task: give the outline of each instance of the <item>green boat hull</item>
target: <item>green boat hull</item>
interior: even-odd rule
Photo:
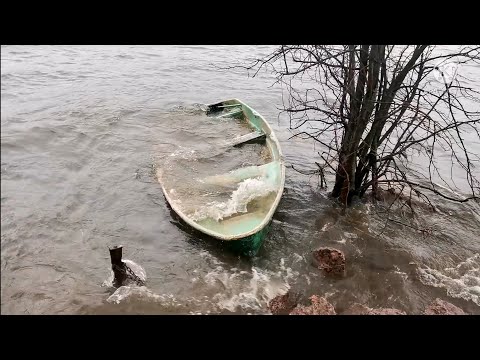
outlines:
[[[213,238],[227,248],[237,253],[248,256],[256,256],[270,230],[272,218],[283,193],[285,178],[285,167],[278,140],[266,120],[252,108],[237,99],[232,99],[207,106],[207,115],[219,118],[231,118],[239,116],[248,122],[254,132],[228,141],[222,146],[241,146],[246,142],[264,141],[270,153],[272,161],[263,165],[241,168],[225,174],[214,175],[203,179],[203,182],[215,185],[222,185],[240,182],[250,178],[258,178],[276,189],[273,201],[265,204],[265,211],[240,214],[233,217],[217,221],[209,219],[194,221],[184,214],[179,206],[172,202],[169,196],[169,191],[162,186],[163,193],[171,209],[185,224],[209,238]],[[158,169],[157,174],[161,184],[162,172]]]
[[[170,211],[172,218],[176,220],[175,224],[183,231],[190,234],[194,238],[209,242],[217,245],[221,248],[227,249],[236,254],[248,257],[256,256],[264,243],[271,229],[271,220],[266,226],[256,233],[233,241],[223,241],[208,235],[192,227],[188,224],[175,212],[167,201],[166,204]]]
[[[234,252],[245,256],[252,257],[256,255],[262,246],[267,236],[270,231],[271,225],[271,221],[270,223],[263,228],[263,229],[256,233],[247,237],[233,241],[225,241],[225,246],[232,250]]]

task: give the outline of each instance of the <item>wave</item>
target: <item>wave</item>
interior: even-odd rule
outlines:
[[[223,313],[227,312],[231,313],[239,312],[268,314],[267,305],[274,296],[285,294],[298,277],[299,273],[286,266],[283,257],[277,272],[255,267],[243,270],[235,267],[231,268],[211,254],[204,250],[200,254],[208,264],[212,265],[213,269],[202,274],[195,270],[195,276],[191,278],[192,284],[202,283],[201,289],[197,296],[184,298],[171,294],[158,294],[144,286],[120,286],[106,301],[112,304],[132,303],[154,304],[159,307],[159,311],[163,312],[199,314]]]
[[[418,269],[420,280],[423,284],[439,288],[443,288],[447,290],[447,295],[457,298],[461,298],[473,301],[476,305],[480,306],[480,254],[476,254],[462,262],[455,267],[451,268],[446,268],[441,271],[427,267]]]
[[[264,178],[250,178],[241,182],[236,190],[232,194],[229,200],[225,202],[212,202],[201,208],[194,213],[192,217],[193,221],[198,221],[209,218],[219,221],[234,214],[247,212],[247,206],[252,200],[266,196],[276,191],[275,185]]]

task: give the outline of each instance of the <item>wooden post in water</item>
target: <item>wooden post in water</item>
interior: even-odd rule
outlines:
[[[127,277],[126,269],[126,265],[122,260],[122,251],[123,247],[121,246],[114,246],[113,248],[109,248],[110,254],[111,259],[112,269],[114,273],[114,277],[113,286],[118,287],[122,286]]]

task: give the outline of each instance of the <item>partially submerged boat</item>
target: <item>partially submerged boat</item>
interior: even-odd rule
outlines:
[[[285,178],[285,168],[282,154],[278,140],[268,123],[263,117],[248,105],[237,99],[232,99],[208,105],[205,111],[207,116],[224,121],[229,120],[243,122],[250,130],[245,134],[223,141],[218,147],[227,148],[238,148],[253,143],[262,145],[268,153],[266,157],[267,162],[257,166],[250,166],[240,167],[226,173],[213,174],[198,181],[198,186],[207,185],[211,187],[225,188],[234,186],[237,190],[232,192],[231,199],[236,200],[240,193],[245,204],[241,210],[235,209],[218,218],[213,215],[208,215],[200,217],[195,213],[188,213],[182,208],[181,203],[172,197],[174,188],[167,189],[162,179],[162,168],[156,171],[165,197],[174,212],[190,227],[210,237],[223,241],[236,250],[240,252],[251,256],[256,254],[261,246],[268,232],[273,215],[277,208],[283,193]]]

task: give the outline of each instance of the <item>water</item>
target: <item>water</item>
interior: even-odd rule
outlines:
[[[269,46],[1,46],[1,308],[5,314],[99,314],[122,313],[159,314],[264,314],[269,299],[290,289],[302,292],[305,298],[312,294],[325,295],[340,312],[354,302],[364,303],[371,307],[395,307],[410,313],[419,313],[436,297],[441,297],[472,313],[479,314],[480,224],[479,205],[475,203],[458,204],[436,199],[438,210],[434,215],[421,207],[414,222],[433,231],[431,236],[423,236],[413,229],[390,222],[387,227],[373,205],[358,204],[342,216],[339,208],[318,187],[318,179],[300,174],[287,166],[292,164],[301,169],[311,169],[316,152],[313,143],[297,139],[288,140],[287,120],[277,116],[282,100],[280,88],[270,87],[273,78],[263,71],[254,80],[240,70],[218,70],[253,55],[267,54]],[[162,158],[173,153],[184,154],[201,147],[198,138],[206,128],[189,126],[182,119],[189,118],[201,105],[229,98],[239,98],[252,106],[268,120],[280,141],[287,165],[285,192],[274,218],[272,229],[258,255],[251,259],[235,256],[216,244],[193,235],[178,222],[167,205],[156,177],[156,170]],[[124,256],[142,266],[147,274],[147,288],[121,288],[112,299],[112,290],[102,285],[111,274],[108,245],[124,244]],[[347,259],[347,276],[342,280],[326,278],[312,266],[311,251],[320,246],[333,246],[345,252]],[[478,86],[479,67],[468,68],[472,86]],[[480,149],[480,144],[472,143],[473,149]]]
[[[159,178],[174,205],[183,213],[198,223],[207,223],[214,219],[215,226],[230,217],[246,213],[249,206],[249,215],[262,210],[255,211],[259,206],[254,207],[254,203],[261,205],[268,211],[275,197],[267,202],[277,190],[276,184],[271,184],[256,171],[248,178],[232,178],[232,171],[237,171],[245,169],[257,169],[273,160],[266,144],[243,144],[240,148],[229,145],[239,136],[251,133],[256,129],[249,127],[245,119],[226,118],[218,119],[207,115],[202,111],[188,115],[183,114],[179,117],[170,115],[172,119],[171,124],[178,124],[184,130],[196,133],[195,142],[187,147],[173,148],[170,154],[159,153],[156,163],[158,167],[157,174]]]

